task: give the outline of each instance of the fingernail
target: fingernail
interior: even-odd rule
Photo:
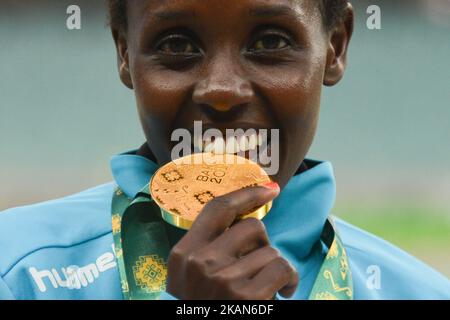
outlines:
[[[262,186],[267,188],[270,189],[280,191],[280,188],[277,182],[272,181],[270,182],[269,182],[262,184]]]

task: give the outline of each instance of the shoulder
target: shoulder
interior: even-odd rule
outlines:
[[[390,299],[450,299],[450,282],[447,278],[416,258],[390,243],[376,236],[358,228],[336,217],[335,221],[337,229],[346,249],[354,280],[355,292],[355,297],[363,299],[369,298]]]
[[[0,246],[2,253],[2,259],[0,259],[0,276],[27,255],[43,248],[54,247],[69,247],[111,233],[110,210],[112,195],[115,185],[114,183],[108,183],[62,198],[20,207],[13,208],[0,212]]]

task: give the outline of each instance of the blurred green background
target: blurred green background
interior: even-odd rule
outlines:
[[[349,67],[345,78],[336,88],[325,88],[319,129],[309,157],[332,161],[337,178],[337,200],[334,213],[348,221],[388,240],[417,256],[450,277],[450,0],[420,1],[354,1],[356,13],[355,34],[350,48]],[[111,180],[108,163],[111,155],[137,147],[144,141],[137,115],[133,93],[120,84],[117,74],[114,46],[106,24],[104,1],[28,0],[23,1],[1,0],[0,5],[0,153],[0,210],[66,195]],[[82,12],[82,30],[66,29],[66,8],[71,4],[80,5]],[[382,12],[382,30],[370,30],[366,27],[367,7],[371,4],[380,5]]]

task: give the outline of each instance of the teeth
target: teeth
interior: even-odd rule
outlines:
[[[263,143],[263,137],[260,131],[258,134],[258,143],[257,141],[258,146],[261,146]]]
[[[214,144],[214,153],[219,154],[225,154],[226,152],[226,147],[224,139],[220,137],[219,137],[217,138],[216,138],[213,144]]]
[[[255,134],[251,134],[253,135],[250,135],[248,139],[249,141],[249,149],[251,150],[256,149],[258,140],[257,136]]]
[[[198,136],[197,140],[194,140],[194,147],[199,150],[202,151],[204,148],[203,141],[201,136]]]
[[[249,150],[249,146],[247,137],[245,135],[241,135],[238,139],[239,139],[239,147],[240,151],[244,151],[244,152]]]
[[[205,152],[212,152],[216,154],[235,154],[240,152],[244,152],[254,150],[263,143],[263,138],[261,134],[252,134],[248,136],[240,135],[236,137],[232,136],[225,140],[221,137],[217,137],[214,141],[207,141],[203,142],[201,137],[194,142],[194,147]]]
[[[204,151],[204,152],[209,153],[207,152],[212,152],[214,149],[214,142],[208,142],[205,144]]]
[[[229,154],[234,154],[239,152],[240,150],[239,144],[236,139],[235,137],[231,137],[227,139],[226,146],[226,153]]]

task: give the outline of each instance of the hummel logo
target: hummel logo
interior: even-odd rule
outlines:
[[[114,253],[114,247],[113,252],[107,252],[98,257],[95,262],[81,267],[74,265],[61,268],[62,277],[56,268],[52,268],[49,270],[43,270],[39,271],[34,267],[30,267],[29,271],[38,287],[41,292],[46,292],[48,282],[56,289],[60,287],[71,289],[80,289],[86,287],[94,282],[100,275],[102,273],[112,268],[116,267],[116,262]]]

